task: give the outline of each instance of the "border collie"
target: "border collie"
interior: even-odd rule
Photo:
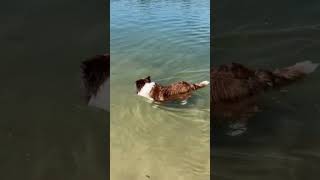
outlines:
[[[181,101],[182,105],[187,103],[187,99],[191,97],[193,92],[210,84],[209,83],[208,81],[204,81],[199,83],[195,83],[195,84],[182,81],[178,82],[165,86],[159,84],[151,81],[151,77],[150,76],[146,77],[147,78],[137,80],[136,83],[137,95],[144,97],[152,101],[159,102],[177,101]]]
[[[213,108],[212,116],[216,124],[219,120],[219,124],[225,122],[232,122],[231,127],[231,132],[227,134],[234,136],[241,134],[246,131],[247,121],[257,113],[260,111],[257,103],[258,95],[267,90],[277,89],[281,88],[307,76],[309,74],[315,71],[319,64],[308,61],[300,62],[288,67],[273,70],[253,69],[249,68],[237,63],[233,63],[228,65],[223,65],[211,68],[211,104]]]

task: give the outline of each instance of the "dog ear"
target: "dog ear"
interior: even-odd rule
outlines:
[[[151,82],[151,77],[149,75],[146,79],[149,81],[147,82]]]

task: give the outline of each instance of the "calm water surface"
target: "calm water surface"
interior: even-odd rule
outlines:
[[[320,98],[319,94],[320,86],[319,80],[320,76],[320,68],[304,80],[286,88],[288,92],[284,93],[277,91],[266,93],[261,99],[261,107],[263,111],[259,113],[250,121],[248,133],[240,137],[228,137],[217,131],[214,141],[213,150],[213,179],[218,180],[254,180],[258,179],[269,180],[300,179],[311,180],[319,179],[320,155]],[[257,1],[249,0],[238,2],[225,0],[217,2],[216,21],[215,49],[213,64],[222,64],[232,62],[237,62],[259,68],[271,68],[287,66],[300,61],[309,60],[320,63],[320,55],[319,51],[320,45],[320,5],[319,1],[274,1]]]
[[[172,104],[156,107],[135,94],[135,80],[150,75],[154,81],[165,84],[180,80],[195,82],[209,79],[209,66],[210,60],[209,33],[209,0],[146,1],[140,0],[111,0],[111,7],[111,118],[111,180],[140,180],[148,178],[162,180],[205,180],[209,179],[210,162],[209,157],[210,150],[209,145],[209,128],[210,124],[209,115],[210,108],[209,95],[209,88],[199,90],[189,101],[187,105]]]
[[[107,171],[108,153],[107,141],[109,116],[106,112],[87,107],[81,98],[80,89],[80,63],[87,58],[107,51],[106,14],[103,1],[64,1],[60,0],[50,1],[39,1],[19,2],[6,0],[1,2],[0,20],[2,25],[0,32],[1,63],[0,68],[0,107],[1,111],[0,122],[0,172],[2,180],[86,180],[91,179],[104,180],[108,177]]]

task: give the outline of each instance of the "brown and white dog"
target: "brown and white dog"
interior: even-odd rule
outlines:
[[[89,107],[90,106],[96,107],[98,108],[109,111],[110,97],[110,82],[109,78],[110,74],[110,58],[109,54],[106,54],[102,55],[97,55],[84,61],[81,65],[82,75],[82,81],[84,89],[84,95],[85,101]]]
[[[237,63],[233,63],[229,65],[224,65],[217,67],[213,67],[211,70],[211,97],[212,117],[215,123],[220,122],[218,124],[226,120],[230,122],[230,120],[234,122],[231,127],[235,130],[229,133],[232,135],[238,135],[246,131],[246,126],[248,119],[255,115],[255,113],[259,111],[257,100],[258,95],[267,90],[281,88],[302,78],[315,71],[318,66],[318,64],[308,61],[304,61],[291,66],[279,69],[271,70],[252,69]]]
[[[204,81],[199,83],[195,83],[195,84],[182,81],[178,82],[165,86],[159,84],[151,81],[151,80],[150,76],[146,77],[147,78],[137,80],[136,83],[137,94],[140,96],[144,97],[152,101],[159,102],[177,101],[181,101],[183,105],[184,104],[187,103],[187,99],[191,97],[193,92],[208,85],[209,83],[208,81]]]

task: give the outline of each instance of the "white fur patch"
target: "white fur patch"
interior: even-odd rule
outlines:
[[[96,96],[92,95],[89,101],[88,105],[91,106],[99,108],[106,110],[109,110],[110,108],[109,103],[110,105],[110,82],[108,78],[104,83],[100,86]]]
[[[146,83],[141,89],[138,93],[138,95],[149,99],[152,100],[154,99],[150,96],[151,89],[152,90],[155,85],[155,82],[150,82],[152,83]]]
[[[210,83],[209,81],[203,81],[199,84],[201,85],[205,85],[204,86],[211,84]]]
[[[314,72],[319,65],[320,64],[314,63],[313,63],[310,61],[305,61],[303,62],[297,63],[293,66],[297,69],[303,72],[304,73],[308,74]]]

